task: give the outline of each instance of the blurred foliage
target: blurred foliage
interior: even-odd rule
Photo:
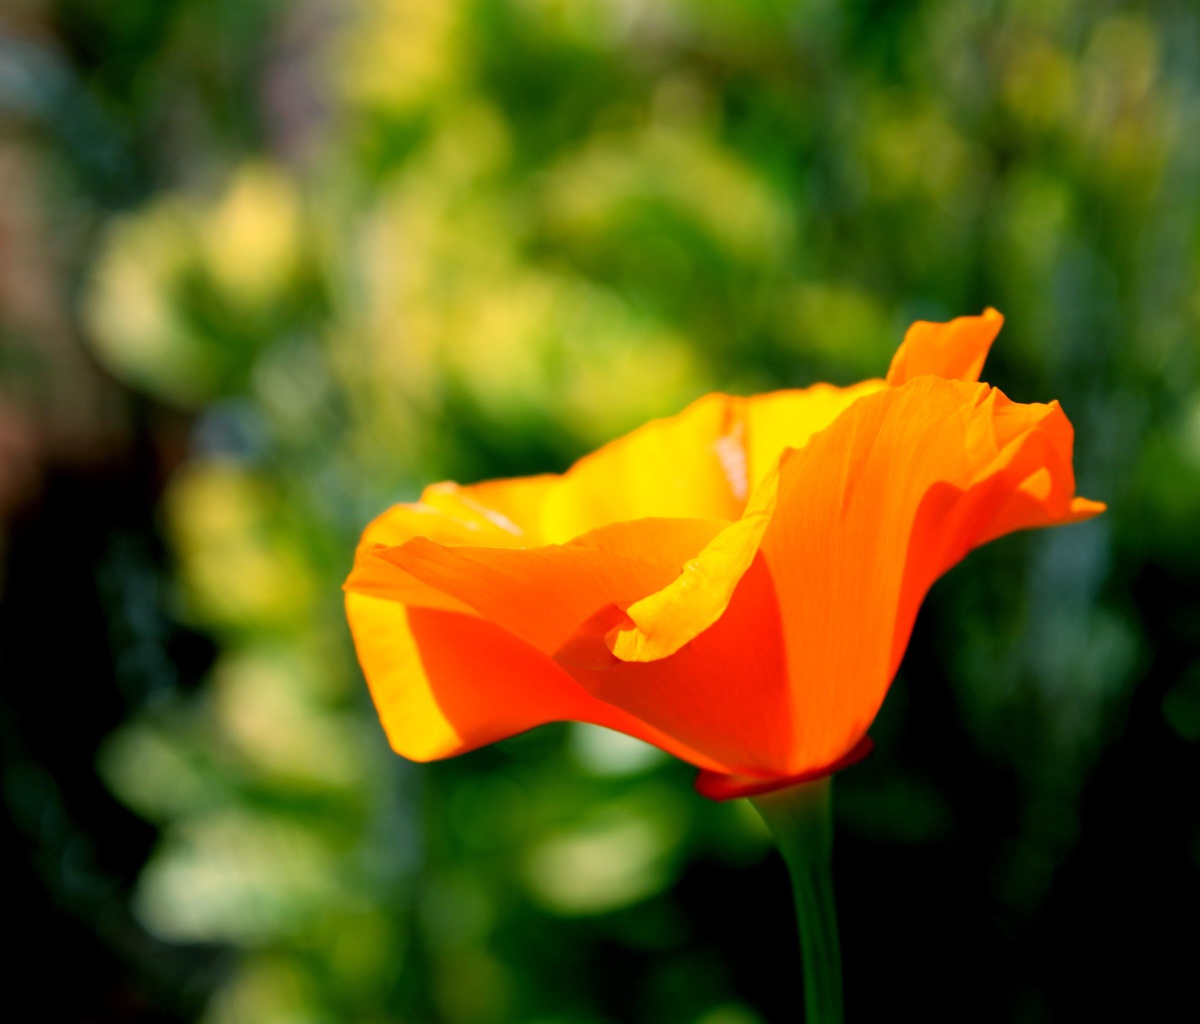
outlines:
[[[750,391],[880,375],[908,323],[999,307],[1008,317],[987,378],[1021,400],[1060,398],[1077,427],[1080,490],[1113,506],[1098,523],[995,545],[937,587],[876,731],[877,755],[837,780],[845,862],[843,899],[851,1012],[906,1001],[938,1019],[958,988],[915,994],[904,974],[922,955],[896,953],[933,895],[903,891],[905,865],[933,882],[950,862],[988,891],[967,919],[983,939],[954,952],[956,911],[936,911],[917,931],[974,988],[995,993],[972,1019],[1073,1019],[1080,1005],[1069,970],[1053,977],[1013,952],[1040,920],[1082,840],[1088,794],[1112,745],[1128,734],[1172,764],[1198,767],[1200,634],[1195,627],[1200,501],[1200,10],[1169,0],[1122,6],[1076,0],[874,3],[867,0],[463,0],[19,2],[0,16],[0,158],[34,166],[29,203],[44,208],[71,318],[105,368],[188,432],[157,511],[174,570],[165,608],[218,645],[202,686],[155,689],[102,744],[97,767],[108,788],[161,832],[131,899],[139,922],[163,942],[215,944],[234,956],[206,988],[205,1024],[345,1022],[754,1024],[799,1001],[786,974],[768,992],[743,963],[787,921],[736,897],[718,927],[704,918],[705,878],[736,890],[768,855],[765,833],[746,807],[705,804],[690,792],[688,770],[635,743],[589,727],[550,727],[443,765],[412,767],[388,753],[352,658],[338,591],[364,522],[429,481],[557,470],[593,446],[710,390]],[[4,380],[35,392],[43,326],[13,317],[3,323]],[[912,916],[875,936],[869,876],[892,880],[891,907]],[[1182,839],[1166,855],[1176,874],[1196,868]],[[1182,828],[1200,829],[1200,807],[1179,794]]]

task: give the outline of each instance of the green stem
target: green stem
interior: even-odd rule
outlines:
[[[752,801],[767,825],[787,865],[791,878],[801,946],[806,1015],[806,1024],[842,1024],[844,1018],[840,951],[831,873],[832,827],[830,794],[832,777],[825,778],[754,797]]]

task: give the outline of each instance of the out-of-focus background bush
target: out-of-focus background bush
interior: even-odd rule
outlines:
[[[695,797],[686,766],[591,727],[553,726],[451,762],[415,767],[389,753],[352,655],[338,593],[358,532],[372,515],[430,482],[562,469],[585,450],[714,388],[742,392],[880,375],[909,322],[1000,308],[1008,317],[987,378],[1020,400],[1061,399],[1077,428],[1081,492],[1111,502],[1111,513],[1088,525],[1005,540],[976,554],[934,589],[876,730],[877,753],[837,779],[837,871],[851,1020],[1073,1021],[1124,1013],[1142,1021],[1195,992],[1200,874],[1200,8],[1185,0],[1117,4],[1084,0],[805,0],[6,0],[0,13],[0,720],[6,937],[4,1003],[15,1019],[243,1024],[754,1024],[795,1019],[800,1003],[786,880],[751,811]]]

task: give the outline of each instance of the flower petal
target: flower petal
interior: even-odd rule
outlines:
[[[1018,405],[985,385],[926,376],[863,398],[803,450],[787,453],[781,462],[777,508],[760,548],[773,574],[780,602],[797,727],[788,773],[801,773],[836,761],[856,746],[876,714],[904,650],[920,602],[932,582],[976,546],[1011,530],[1072,521],[1093,513],[1095,506],[1073,502],[1074,481],[1070,463],[1071,427],[1056,405]]]
[[[979,380],[989,350],[1004,322],[1003,315],[989,307],[981,316],[960,317],[945,323],[918,321],[910,326],[900,347],[893,358],[887,376],[887,384],[899,386],[919,376],[928,375],[974,382]]]
[[[773,474],[756,489],[742,519],[726,526],[668,582],[630,605],[623,620],[608,633],[605,641],[615,657],[626,662],[644,662],[655,661],[672,655],[718,621],[727,608],[735,590],[752,563],[775,508],[778,476]]]
[[[886,386],[883,380],[868,380],[845,389],[822,383],[804,389],[779,391],[745,398],[745,444],[750,480],[756,486],[774,469],[785,448],[803,448],[815,434],[829,425],[847,408],[857,400]]]
[[[792,746],[793,725],[781,623],[772,579],[762,558],[757,558],[740,578],[724,613],[714,624],[670,656],[647,663],[621,661],[608,653],[603,637],[613,620],[602,611],[561,649],[555,659],[592,694],[727,766],[721,773],[770,778],[785,764]]]
[[[668,657],[713,624],[724,611],[737,584],[751,564],[775,508],[778,460],[785,449],[802,447],[856,401],[885,387],[884,381],[874,380],[843,389],[822,383],[806,389],[775,392],[742,400],[740,424],[749,476],[754,485],[742,517],[715,537],[669,586],[638,601],[627,609],[628,618],[609,634],[610,647],[617,657],[626,661],[650,661]]]
[[[355,564],[343,587],[346,592],[361,594],[396,603],[458,612],[464,614],[476,614],[469,606],[414,577],[379,556],[376,552],[383,552],[390,549],[380,547],[373,551],[362,551],[357,555]]]
[[[457,755],[550,721],[575,720],[601,725],[642,739],[702,768],[726,773],[729,767],[588,693],[550,659],[488,621],[429,608],[408,608],[392,602],[352,592],[346,595],[347,612],[361,664],[386,733],[395,752],[413,760],[426,761]]]
[[[603,526],[627,520],[651,518],[735,519],[740,515],[747,491],[741,436],[743,399],[721,394],[709,394],[675,416],[652,421],[584,457],[563,474],[502,479],[471,485],[443,482],[426,488],[419,503],[396,506],[370,525],[359,550],[381,544],[395,546],[415,536],[426,536],[442,544],[514,547],[561,543]]]
[[[376,556],[398,575],[411,578],[464,605],[546,653],[553,653],[596,611],[608,605],[624,606],[668,585],[679,576],[681,567],[727,524],[722,520],[676,519],[646,519],[608,525],[565,544],[522,549],[446,546],[418,537],[398,547],[378,549]]]
[[[713,393],[691,404],[680,415],[653,421],[583,458],[568,470],[547,497],[542,510],[542,535],[544,542],[562,542],[602,526],[626,520],[652,518],[736,519],[740,515],[746,492],[744,473],[739,476],[740,445],[728,440],[738,426],[741,399]],[[731,447],[736,449],[735,457],[730,458]]]
[[[523,539],[522,530],[499,513],[464,495],[457,485],[447,483],[427,486],[419,503],[399,504],[384,512],[368,525],[356,550],[354,565],[344,589],[402,603],[462,612],[471,611],[466,605],[437,591],[379,558],[377,553],[417,537],[430,537],[446,545],[479,544],[509,547],[519,545]]]
[[[550,495],[560,486],[562,478],[556,474],[541,474],[532,476],[498,479],[465,486],[449,482],[437,484],[427,488],[422,496],[422,503],[432,505],[449,515],[485,526],[494,527],[511,537],[518,538],[514,543],[505,543],[503,538],[490,532],[463,542],[499,546],[520,546],[543,543],[543,509]],[[423,534],[443,543],[447,542],[432,534]]]

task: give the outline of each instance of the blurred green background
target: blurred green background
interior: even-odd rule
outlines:
[[[1076,426],[1079,489],[1112,509],[1088,525],[1006,539],[973,555],[934,589],[876,729],[877,753],[836,779],[837,872],[850,1018],[1045,1022],[1121,1016],[1150,1020],[1196,1002],[1200,865],[1200,9],[1190,0],[806,0],[5,0],[0,16],[0,760],[7,938],[4,999],[20,1019],[251,1024],[761,1024],[798,1019],[801,1004],[786,878],[751,810],[695,797],[687,767],[597,729],[556,725],[450,762],[415,767],[389,753],[353,658],[338,590],[363,524],[428,481],[559,470],[593,446],[712,389],[744,392],[881,375],[908,322],[1000,308],[1008,318],[986,378],[1020,401],[1060,399]]]

